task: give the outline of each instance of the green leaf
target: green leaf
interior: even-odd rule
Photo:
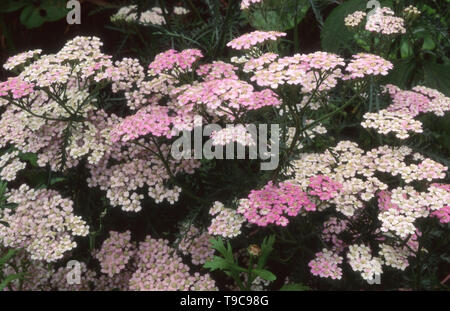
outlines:
[[[7,276],[5,280],[0,283],[0,291],[4,291],[2,290],[11,282],[16,279],[22,278],[23,276],[23,274],[14,274]]]
[[[366,2],[358,0],[352,0],[342,3],[333,10],[325,21],[321,34],[321,40],[322,48],[327,51],[337,53],[341,52],[344,49],[348,49],[351,45],[353,38],[353,33],[345,26],[344,21],[346,16],[358,10],[365,10]]]
[[[422,50],[431,50],[435,49],[436,45],[435,42],[431,36],[426,36],[424,39],[423,45],[422,46]]]
[[[406,58],[394,61],[393,62],[394,68],[390,71],[388,75],[382,79],[382,83],[390,83],[396,85],[402,89],[409,88],[415,74],[417,74],[417,64],[413,58]]]
[[[413,49],[409,42],[407,40],[403,40],[401,44],[400,53],[402,58],[407,58],[413,55]]]
[[[39,165],[37,163],[37,154],[31,153],[20,153],[19,155],[19,159],[29,162],[33,167],[39,167]]]
[[[210,261],[206,262],[203,266],[205,268],[207,268],[211,270],[211,271],[220,270],[225,270],[229,268],[229,262],[223,258],[222,257],[214,256],[214,258]]]
[[[55,21],[65,17],[67,15],[68,11],[66,7],[66,2],[63,0],[42,0],[38,6],[32,4],[25,7],[21,13],[20,18],[20,22],[28,28],[36,28],[40,26],[45,22],[51,21]]]
[[[50,180],[50,185],[53,185],[59,182],[65,181],[67,179],[63,177],[55,177]]]
[[[270,281],[274,281],[276,280],[276,276],[271,272],[267,270],[263,269],[253,269],[252,272],[253,273],[258,276],[265,280]]]
[[[275,235],[272,235],[268,237],[265,237],[261,245],[261,255],[258,259],[258,261],[257,268],[262,269],[265,265],[267,261],[267,259],[269,255],[273,249],[273,245],[275,241]]]
[[[281,291],[307,291],[311,289],[307,286],[300,283],[290,283],[292,284],[287,284],[283,286],[280,290]]]
[[[68,1],[60,0],[44,0],[41,5],[40,8],[46,12],[45,21],[49,21],[50,22],[59,20],[67,16],[68,12],[69,12],[67,8],[66,7],[66,2]]]
[[[45,21],[40,14],[39,9],[39,8],[32,6],[26,6],[22,11],[20,17],[20,21],[22,24],[28,28],[36,28],[42,25]]]
[[[4,267],[2,266],[6,263],[16,254],[17,250],[14,249],[10,249],[6,255],[1,258],[0,259],[0,267]]]
[[[304,17],[310,7],[309,1],[305,0],[277,0],[275,1],[267,1],[261,6],[251,11],[247,17],[250,24],[255,28],[261,30],[270,30],[285,31],[294,28]]]
[[[210,243],[212,244],[212,248],[216,250],[220,253],[225,257],[226,257],[227,253],[227,249],[226,249],[224,244],[221,238],[216,239],[212,238],[211,240],[210,238]]]
[[[428,61],[423,63],[424,75],[424,81],[423,85],[432,88],[434,88],[445,94],[446,96],[450,96],[450,64],[440,64],[430,61]]]
[[[7,13],[16,11],[20,9],[26,5],[27,3],[27,1],[23,0],[2,0],[0,3],[0,12],[4,12]]]

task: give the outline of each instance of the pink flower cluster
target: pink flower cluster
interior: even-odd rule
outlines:
[[[136,114],[126,117],[111,133],[111,140],[114,142],[120,141],[126,142],[148,134],[158,137],[164,136],[170,139],[172,137],[171,132],[172,118],[168,115],[169,108],[162,106],[157,106],[149,105],[139,110]]]
[[[315,254],[315,258],[309,262],[308,266],[310,267],[310,270],[313,275],[323,277],[321,278],[342,279],[342,268],[338,266],[343,262],[343,258],[332,251],[324,249],[322,251]]]
[[[180,93],[176,98],[178,105],[187,110],[193,110],[195,105],[204,105],[209,114],[227,118],[233,120],[247,110],[254,110],[259,109],[265,106],[280,106],[280,101],[277,95],[272,90],[255,91],[252,85],[240,80],[230,79],[223,79],[221,80],[215,80],[207,81],[185,87],[178,88],[173,91],[173,95]]]
[[[290,222],[286,216],[296,216],[302,211],[316,211],[316,205],[312,203],[307,194],[300,187],[287,182],[281,183],[277,186],[270,182],[260,190],[252,190],[247,199],[241,200],[237,211],[245,216],[248,221],[259,226],[266,226],[270,224],[285,226]]]
[[[100,262],[101,268],[101,272],[106,274],[111,277],[119,273],[124,270],[130,259],[134,254],[135,251],[134,246],[131,242],[131,233],[132,232],[128,231],[121,233],[113,231],[110,231],[109,236],[103,243],[100,250],[95,254],[95,258]]]
[[[364,121],[360,123],[362,127],[367,128],[371,128],[375,129],[378,133],[386,135],[392,132],[395,133],[395,136],[400,139],[406,139],[411,135],[407,132],[422,133],[423,131],[421,122],[416,120],[409,114],[400,112],[391,112],[385,109],[384,109],[374,113],[367,113],[363,115]]]
[[[161,53],[156,56],[154,60],[149,66],[150,71],[152,75],[164,73],[169,73],[174,75],[178,75],[179,71],[185,71],[191,69],[192,65],[199,59],[204,56],[203,55],[200,50],[194,49],[187,49],[180,52],[172,49],[165,52]]]
[[[368,75],[376,76],[377,75],[387,75],[389,70],[393,69],[393,64],[379,56],[372,54],[364,53],[360,53],[353,56],[351,62],[347,65],[346,70],[350,74],[343,79],[351,79],[362,78]]]
[[[307,194],[312,195],[318,196],[320,200],[324,201],[329,200],[337,196],[339,192],[342,188],[341,184],[334,181],[327,176],[321,175],[310,177],[310,183],[308,187],[312,189]]]
[[[265,54],[254,61],[252,60],[248,61],[248,70],[254,71],[254,75],[251,77],[251,81],[255,81],[260,86],[269,86],[274,89],[284,84],[295,85],[302,85],[302,93],[311,93],[316,87],[320,91],[330,90],[337,85],[337,79],[342,76],[340,67],[345,65],[344,59],[334,54],[319,51],[311,54],[297,54],[293,56],[281,58],[276,61],[272,61],[275,55],[269,54]]]
[[[274,41],[278,40],[278,38],[286,36],[286,33],[273,31],[253,31],[255,32],[248,33],[236,38],[231,41],[227,43],[227,46],[232,48],[236,50],[241,50],[245,49],[245,50],[268,41]]]
[[[5,97],[10,96],[14,99],[19,99],[27,96],[33,93],[34,84],[24,81],[17,77],[13,77],[4,82],[0,82],[0,97],[5,96]]]
[[[392,99],[392,104],[386,109],[389,111],[406,113],[414,117],[422,113],[426,113],[431,112],[438,116],[444,116],[445,112],[450,111],[450,98],[435,90],[422,86],[416,86],[411,91],[403,90],[393,85],[385,85],[385,90],[389,93]]]
[[[202,76],[205,81],[213,80],[228,79],[238,79],[238,76],[236,75],[236,71],[238,68],[230,64],[220,61],[214,61],[213,63],[209,64],[200,65],[196,72],[198,75]]]
[[[187,232],[180,232],[184,235],[178,246],[179,251],[184,255],[191,255],[191,260],[194,265],[202,265],[206,262],[212,259],[214,254],[214,250],[210,244],[210,239],[213,237],[207,232],[202,232],[195,226],[191,225]]]

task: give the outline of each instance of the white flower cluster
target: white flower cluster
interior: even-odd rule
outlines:
[[[347,254],[347,258],[350,265],[354,271],[361,272],[362,278],[368,281],[374,280],[376,276],[382,274],[382,260],[377,257],[372,257],[371,253],[370,248],[364,245],[350,245],[349,250]]]
[[[3,68],[7,70],[12,70],[20,65],[21,65],[32,59],[36,56],[40,55],[42,51],[41,49],[36,49],[38,50],[33,50],[22,53],[11,57],[4,63]]]
[[[7,195],[7,202],[17,204],[15,208],[6,207],[0,220],[8,223],[8,226],[0,226],[0,241],[5,247],[22,248],[26,249],[30,254],[32,260],[41,260],[49,262],[55,261],[62,258],[64,253],[76,247],[77,243],[73,240],[73,236],[86,236],[89,232],[89,228],[86,224],[80,217],[73,214],[73,203],[71,200],[62,198],[56,191],[43,189],[37,190],[31,189],[25,184],[18,189],[11,190]]]
[[[223,146],[227,145],[227,144],[236,142],[244,146],[255,146],[256,143],[251,134],[247,130],[244,125],[240,124],[236,124],[238,125],[229,126],[226,128],[219,131],[213,132],[211,135],[213,145],[216,146],[218,145]]]
[[[226,238],[232,238],[237,236],[241,233],[241,229],[242,225],[245,221],[245,217],[234,210],[230,208],[225,208],[222,202],[216,201],[211,209],[210,208],[209,214],[216,215],[212,220],[211,224],[208,229],[209,234],[215,235],[219,235]]]
[[[411,115],[406,113],[402,113],[398,111],[394,112],[389,111],[384,109],[379,111],[376,113],[367,113],[362,117],[366,120],[360,124],[365,128],[371,128],[375,129],[378,133],[387,135],[391,132],[395,133],[395,136],[400,139],[405,139],[409,137],[409,131],[417,133],[422,133],[423,131],[421,122],[414,119]]]
[[[140,16],[137,12],[137,5],[132,5],[130,6],[123,7],[117,11],[119,12],[110,17],[112,22],[122,21],[129,22],[135,22],[144,25],[150,25],[148,24],[157,25],[165,25],[166,23],[162,9],[159,7],[154,7],[141,13]],[[173,12],[176,15],[184,15],[189,13],[188,9],[181,7],[174,7]]]
[[[16,179],[16,176],[18,172],[26,167],[26,163],[19,160],[18,156],[19,152],[17,151],[12,151],[14,152],[6,153],[0,157],[0,178],[3,180],[8,181],[12,181]]]

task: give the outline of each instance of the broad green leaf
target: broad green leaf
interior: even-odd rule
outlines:
[[[20,9],[25,6],[28,2],[29,1],[23,0],[1,0],[0,3],[0,12],[9,13],[9,12],[13,12]]]
[[[42,0],[37,6],[33,4],[26,6],[23,10],[20,16],[20,22],[28,28],[36,28],[40,26],[45,22],[58,20],[66,16],[68,12],[66,6],[66,2],[63,0]]]
[[[430,61],[428,61],[423,63],[424,75],[424,85],[431,88],[434,88],[445,94],[446,96],[450,96],[450,64],[440,64]]]
[[[39,8],[32,6],[26,6],[22,11],[20,17],[20,22],[25,26],[28,28],[36,28],[42,25],[45,21],[41,15],[40,16]]]
[[[422,50],[431,50],[435,49],[436,45],[432,37],[430,36],[426,36],[424,39],[423,45],[422,46]]]
[[[407,40],[403,40],[401,44],[400,53],[402,58],[407,58],[413,55],[413,49],[409,42]]]
[[[261,6],[251,11],[248,16],[249,23],[255,28],[261,30],[270,30],[285,31],[294,28],[304,17],[310,7],[309,1],[305,0],[277,0],[275,1],[267,1]]]

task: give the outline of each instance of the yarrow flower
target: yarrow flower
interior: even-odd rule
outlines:
[[[423,131],[421,122],[413,119],[413,117],[409,114],[402,113],[398,111],[396,112],[390,112],[386,110],[381,110],[376,113],[367,113],[362,117],[366,120],[361,123],[361,125],[366,128],[371,128],[375,129],[378,133],[383,134],[387,134],[391,132],[395,133],[395,136],[400,139],[405,139],[409,137],[409,132],[422,133]]]
[[[360,272],[363,279],[370,281],[374,279],[376,275],[382,275],[382,260],[377,257],[372,257],[369,247],[362,245],[349,245],[349,251],[347,254],[347,258],[351,267],[355,271]]]
[[[320,200],[329,200],[337,196],[339,192],[342,188],[342,185],[332,180],[328,176],[319,175],[309,178],[310,182],[309,187],[311,190],[307,193],[310,195],[314,195],[318,196]]]
[[[71,200],[62,198],[56,191],[43,189],[39,190],[30,189],[27,185],[21,185],[19,189],[13,189],[7,195],[7,202],[17,204],[17,207],[13,208],[8,207],[3,210],[0,220],[7,223],[9,226],[0,226],[0,240],[5,247],[20,248],[26,249],[30,254],[32,260],[40,260],[51,262],[61,259],[66,252],[76,247],[76,243],[72,238],[76,236],[87,236],[89,228],[86,224],[80,217],[73,214],[73,203]]]
[[[231,41],[227,43],[227,46],[232,48],[238,50],[248,49],[259,44],[261,44],[267,41],[275,41],[281,37],[286,36],[286,33],[273,31],[253,31],[255,32],[248,33],[236,38]]]
[[[358,27],[367,15],[365,12],[361,11],[355,11],[355,12],[347,16],[344,20],[346,26],[349,27]]]
[[[241,228],[244,222],[245,222],[245,218],[234,210],[230,208],[226,208],[222,202],[216,201],[208,213],[215,216],[212,220],[210,225],[208,229],[209,234],[214,235],[219,235],[226,238],[232,238],[238,236],[241,232]]]
[[[157,55],[154,60],[149,66],[150,74],[155,75],[163,73],[169,73],[174,75],[178,75],[179,71],[183,71],[190,70],[193,64],[199,59],[203,57],[203,55],[201,51],[197,49],[186,49],[181,52],[171,49]]]
[[[34,85],[35,84],[24,81],[17,77],[13,77],[15,78],[8,78],[8,80],[4,82],[0,82],[0,97],[4,96],[5,97],[10,96],[14,99],[19,99],[25,97],[29,95],[33,92]]]
[[[368,75],[376,76],[377,75],[387,75],[389,70],[393,69],[393,64],[390,62],[376,55],[365,53],[360,53],[352,56],[352,60],[347,66],[345,70],[350,74],[343,79],[351,79],[362,78]]]
[[[264,0],[242,0],[241,3],[241,7],[240,5],[241,10],[244,10],[250,8],[251,5],[254,4],[260,3]]]
[[[168,245],[168,241],[161,239],[157,240],[147,236],[144,242],[140,242],[137,254],[136,263],[137,269],[132,275],[130,279],[129,286],[129,290],[152,291],[160,291],[191,290],[195,291],[204,290],[217,290],[214,280],[208,274],[202,275],[197,272],[192,274],[189,271],[189,267],[182,262],[182,258],[177,254],[175,250]]]
[[[30,50],[8,58],[6,62],[3,64],[3,68],[7,70],[12,70],[17,67],[26,63],[30,60],[37,56],[41,54],[42,50],[41,49],[37,49],[35,50]]]
[[[19,153],[18,151],[14,151],[12,152],[6,153],[0,157],[0,179],[7,181],[12,181],[16,179],[16,176],[18,172],[26,167],[26,163],[21,161],[18,157]]]
[[[322,252],[315,253],[315,258],[310,261],[308,265],[312,274],[323,278],[340,279],[342,278],[342,268],[338,266],[343,262],[343,258],[335,253],[327,249],[323,249]]]
[[[248,221],[259,226],[266,226],[270,224],[285,226],[290,222],[286,216],[296,216],[302,211],[316,211],[316,206],[308,197],[307,193],[303,192],[300,187],[286,182],[281,183],[277,186],[270,182],[260,190],[252,190],[247,199],[241,200],[237,211],[245,216]]]
[[[181,234],[185,234],[178,244],[178,249],[182,254],[187,255],[191,255],[191,260],[194,265],[203,265],[206,261],[212,260],[214,253],[214,249],[210,247],[210,239],[213,237],[207,232],[202,232],[195,226],[191,225],[186,232],[183,227]]]
[[[216,131],[211,134],[212,142],[213,145],[218,146],[216,145],[224,146],[230,143],[236,142],[243,146],[255,146],[256,143],[251,134],[247,130],[243,125],[239,124],[220,130],[221,131]]]
[[[374,13],[367,18],[367,22],[365,28],[366,30],[387,35],[402,34],[406,33],[406,30],[404,26],[404,18],[394,16],[394,12],[389,7],[384,7],[382,8],[377,8]]]
[[[135,246],[131,242],[131,233],[132,232],[128,231],[121,233],[113,231],[110,231],[109,236],[103,243],[101,249],[95,254],[95,258],[99,260],[101,268],[101,272],[106,274],[110,277],[120,272],[124,269],[130,260],[133,255],[135,250]]]

